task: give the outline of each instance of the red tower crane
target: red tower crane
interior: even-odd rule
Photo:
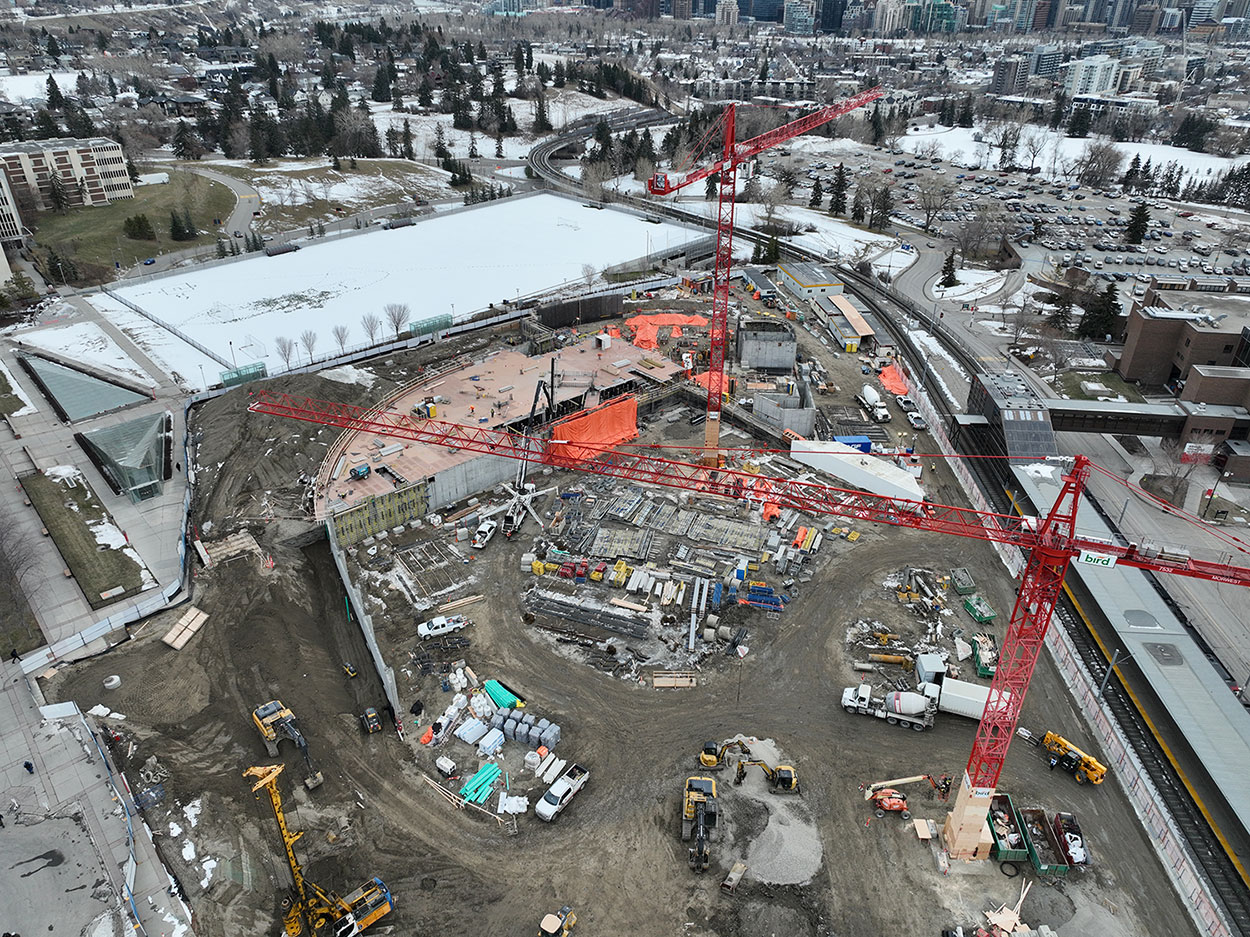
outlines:
[[[1250,567],[1210,562],[1179,555],[1144,556],[1133,544],[1126,546],[1077,535],[1075,528],[1077,507],[1092,465],[1086,457],[1077,455],[1054,504],[1045,518],[1033,519],[954,506],[894,498],[805,481],[765,476],[740,470],[661,458],[648,445],[614,449],[577,442],[576,450],[560,442],[497,430],[428,420],[417,421],[401,413],[261,391],[250,406],[250,411],[473,452],[502,456],[582,472],[790,508],[816,516],[837,516],[1006,544],[1028,551],[1028,559],[959,795],[944,829],[948,850],[956,859],[974,855],[993,793],[1004,764],[1035,665],[1070,561],[1084,551],[1105,558],[1104,562],[1250,587]],[[745,457],[758,450],[733,450]]]
[[[740,164],[768,149],[825,124],[881,97],[883,92],[878,86],[740,143],[735,142],[736,104],[728,105],[720,117],[708,130],[697,148],[696,153],[720,131],[723,135],[723,155],[719,160],[692,172],[675,182],[666,174],[657,172],[647,184],[651,194],[667,195],[719,172],[718,192],[717,236],[714,265],[712,312],[709,335],[710,339],[704,460],[713,465],[718,457],[720,418],[725,387],[724,363],[727,338],[728,306],[737,169]]]

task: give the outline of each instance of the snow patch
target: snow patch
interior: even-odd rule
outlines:
[[[87,711],[87,714],[98,717],[105,717],[120,721],[124,721],[127,717],[123,714],[111,711],[108,707],[103,704],[97,704]]]
[[[81,472],[77,467],[69,465],[56,465],[44,470],[44,476],[58,482],[76,484],[84,480]]]
[[[202,803],[201,799],[197,798],[186,805],[181,809],[191,827],[195,828],[202,810]]]
[[[98,370],[112,373],[145,386],[155,386],[155,382],[119,345],[94,322],[83,321],[70,325],[21,333],[21,339],[24,344],[59,355]]]
[[[213,872],[217,866],[217,860],[209,858],[202,861],[202,867],[204,871],[204,876],[200,882],[201,888],[207,888],[212,878]]]
[[[348,384],[358,384],[366,387],[371,387],[376,379],[376,375],[369,371],[350,365],[346,365],[320,372],[321,377],[338,382]]]
[[[956,271],[956,277],[959,282],[954,286],[944,287],[935,284],[932,289],[934,297],[940,299],[963,299],[982,298],[999,291],[1005,283],[1008,275],[1006,271],[997,271],[966,269]]]
[[[195,859],[196,855],[196,849],[192,841],[188,839],[189,840],[184,840],[182,848],[182,856],[185,861],[189,862]]]
[[[15,379],[12,373],[4,364],[0,362],[0,374],[3,374],[13,395],[22,402],[23,406],[10,415],[15,417],[28,415],[37,412],[37,408],[32,402],[29,397]]]
[[[177,823],[172,820],[169,824],[169,828],[170,836],[175,838],[180,836],[184,829]]]

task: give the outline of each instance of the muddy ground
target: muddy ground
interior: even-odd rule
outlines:
[[[277,519],[247,522],[275,563],[270,571],[251,556],[196,574],[194,603],[211,616],[199,635],[179,654],[158,641],[177,611],[135,629],[137,638],[94,660],[64,669],[44,686],[49,698],[104,705],[127,718],[104,721],[120,733],[122,762],[135,767],[154,754],[171,775],[148,819],[206,937],[280,932],[278,899],[287,877],[274,817],[240,774],[248,765],[269,763],[248,716],[253,707],[276,696],[296,711],[325,784],[311,794],[298,785],[303,767],[287,743],[281,748],[291,826],[308,831],[296,847],[313,881],[345,892],[373,874],[386,879],[398,904],[377,932],[530,934],[543,913],[569,903],[577,911],[580,933],[660,935],[804,935],[933,934],[1016,898],[1031,870],[1010,878],[993,863],[958,865],[943,877],[935,855],[898,817],[871,818],[859,785],[919,773],[960,775],[973,742],[974,723],[949,715],[923,735],[840,711],[840,688],[854,682],[846,627],[862,617],[913,628],[915,619],[881,584],[903,564],[968,567],[1000,615],[993,632],[1002,637],[1014,589],[988,545],[869,525],[858,544],[838,543],[778,622],[755,617],[744,663],[716,653],[704,661],[694,690],[655,690],[641,681],[612,678],[522,620],[517,599],[533,578],[518,561],[528,542],[495,541],[471,562],[472,588],[487,598],[473,606],[467,661],[479,676],[500,678],[564,728],[560,754],[590,768],[590,785],[551,826],[524,816],[509,837],[492,820],[453,808],[424,782],[432,757],[413,732],[364,735],[357,719],[363,707],[384,703],[359,635],[346,619],[343,593],[325,542],[308,542],[309,525],[298,521],[299,472],[312,468],[332,436],[243,414],[243,394],[209,404],[195,422],[204,432],[202,465],[227,464],[205,475],[196,517],[228,533],[267,495]],[[1079,787],[1025,745],[1017,745],[1000,782],[1021,804],[1074,811],[1084,826],[1094,864],[1062,881],[1037,884],[1024,905],[1024,919],[1075,934],[1195,933],[1116,783]],[[721,777],[727,836],[713,845],[712,870],[700,877],[687,869],[678,816],[681,789],[703,741],[739,734],[773,740],[803,779],[795,828],[816,830],[820,853],[813,878],[802,884],[770,884],[748,874],[733,897],[717,887],[731,865],[763,840],[774,809],[763,799]],[[1042,657],[1021,724],[1088,742],[1087,734],[1048,658]],[[384,391],[302,377],[299,392],[356,402]],[[450,699],[429,676],[399,685],[431,715]],[[946,806],[914,786],[913,813],[941,823]],[[453,739],[444,747],[469,774],[477,767],[474,750]],[[941,467],[934,485],[939,501],[958,497]],[[201,808],[194,829],[181,808],[198,800]],[[518,778],[517,788],[538,797],[544,786]],[[348,681],[339,665],[356,661],[361,676]],[[123,677],[120,690],[101,688],[109,673]],[[204,858],[218,861],[205,883]],[[183,859],[190,838],[197,856]]]

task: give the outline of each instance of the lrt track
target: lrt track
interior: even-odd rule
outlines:
[[[1154,785],[1171,816],[1171,821],[1205,875],[1210,891],[1223,910],[1231,929],[1243,937],[1250,937],[1250,889],[1234,867],[1223,845],[1163,752],[1158,740],[1130,699],[1119,674],[1114,674],[1104,695],[1113,718]],[[898,316],[911,317],[921,321],[970,375],[985,371],[981,360],[917,307],[881,288],[874,280],[844,266],[838,269],[862,300],[879,316],[900,346],[907,349],[913,362],[923,358]],[[1099,681],[1106,674],[1110,664],[1066,594],[1056,606],[1055,618],[1068,633],[1090,673]],[[580,184],[551,165],[552,154],[590,134],[591,126],[579,132],[569,133],[540,144],[529,156],[536,172],[554,186],[581,193]],[[682,210],[671,204],[625,196],[618,199],[650,213],[715,230],[715,225],[708,218]],[[635,128],[671,119],[670,115],[636,112],[608,120],[613,129]],[[1007,513],[1011,510],[992,481],[982,480],[983,494]],[[825,264],[829,260],[818,253],[786,244],[785,251],[799,258]],[[955,412],[944,394],[926,386],[936,407],[949,419]],[[757,240],[765,236],[750,229],[742,229],[742,234]]]

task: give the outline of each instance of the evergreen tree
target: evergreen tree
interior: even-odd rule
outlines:
[[[1056,93],[1050,115],[1049,124],[1051,130],[1057,130],[1062,123],[1066,107],[1066,94],[1061,90]]]
[[[759,242],[755,240],[751,261],[752,264],[759,264],[763,262],[762,248]]]
[[[127,157],[126,164],[128,175],[132,184],[136,183],[139,177],[139,173],[137,167],[131,158]]]
[[[69,192],[64,180],[58,171],[50,174],[49,185],[49,201],[53,210],[62,213],[66,210],[69,204]]]
[[[389,69],[384,65],[377,68],[375,74],[371,94],[371,100],[382,103],[390,102],[392,97]]]
[[[58,137],[61,132],[55,121],[47,110],[41,109],[35,114],[34,129],[34,134],[36,139],[50,139]]]
[[[500,159],[504,158],[503,138],[502,133],[497,132],[495,139],[496,144],[495,151],[495,157]]]
[[[824,196],[821,180],[817,179],[814,183],[811,196],[809,200],[809,207],[817,209],[821,207]]]
[[[1068,137],[1081,138],[1088,136],[1091,123],[1091,115],[1088,108],[1074,107],[1068,122],[1066,133]]]
[[[476,140],[476,134],[472,131],[470,131],[468,155],[468,158],[473,159],[480,158],[480,153],[478,152]]]
[[[849,184],[849,177],[844,165],[839,163],[834,178],[831,190],[829,213],[834,216],[845,214]]]
[[[941,278],[938,283],[939,287],[948,288],[958,284],[955,265],[955,251],[952,247],[944,261]]]
[[[1141,161],[1140,154],[1134,154],[1133,159],[1121,179],[1121,186],[1126,189],[1131,189],[1135,188],[1141,175]]]
[[[401,154],[404,159],[411,160],[415,160],[415,153],[413,143],[413,136],[409,121],[405,119],[401,135]]]
[[[189,208],[185,206],[182,213],[182,219],[184,231],[187,240],[195,240],[198,236],[198,230],[194,222]]]
[[[172,241],[182,241],[187,239],[185,230],[182,220],[176,212],[171,209],[170,216],[169,234]]]
[[[875,104],[870,116],[871,134],[871,141],[874,146],[880,144],[885,135],[885,125],[879,104]]]
[[[882,185],[870,194],[870,204],[869,227],[877,230],[884,229],[889,223],[890,214],[893,209],[893,199],[888,185]]]
[[[719,177],[719,173],[712,173],[707,178],[705,182],[705,201],[712,201],[716,199],[718,194]]]
[[[1110,282],[1106,288],[1086,310],[1077,330],[1079,337],[1102,341],[1109,335],[1115,338],[1119,329],[1118,319],[1121,312],[1121,306],[1116,285]]]
[[[46,52],[49,57],[56,58],[60,56],[62,52],[58,43],[54,36],[49,35],[47,41],[46,48]]]
[[[851,211],[851,220],[857,223],[863,223],[868,209],[868,194],[863,185],[858,185],[855,190]]]
[[[1059,297],[1057,305],[1047,318],[1048,324],[1053,328],[1062,332],[1068,332],[1071,327],[1071,321],[1073,310],[1073,300],[1070,290],[1065,290]]]
[[[218,238],[216,244],[216,257],[219,259],[225,259],[228,255],[228,248],[225,240]]]
[[[49,74],[46,84],[46,93],[47,105],[50,110],[59,110],[65,106],[65,99],[54,77]]]
[[[535,133],[550,132],[553,128],[548,115],[545,92],[540,84],[537,94],[535,104],[535,113],[533,129]]]
[[[1126,241],[1131,244],[1141,244],[1147,231],[1150,214],[1145,204],[1139,203],[1132,210],[1125,231]]]
[[[770,237],[765,255],[765,262],[772,264],[779,262],[780,256],[780,249],[777,234]]]
[[[566,83],[566,69],[563,62],[557,62],[554,67],[553,78],[553,83],[556,88],[563,88]]]
[[[966,95],[963,100],[957,119],[958,126],[962,128],[969,128],[973,127],[974,121],[974,113],[973,100],[971,95]]]

